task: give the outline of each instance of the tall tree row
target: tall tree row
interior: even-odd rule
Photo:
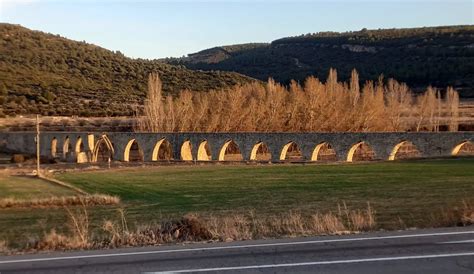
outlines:
[[[351,132],[424,131],[439,131],[441,125],[446,125],[450,131],[457,131],[459,96],[454,89],[448,88],[443,99],[440,91],[430,87],[421,95],[414,95],[406,85],[393,79],[384,82],[381,76],[377,82],[368,81],[360,87],[358,73],[354,70],[348,83],[338,81],[336,70],[331,69],[325,83],[314,77],[308,77],[302,86],[293,80],[287,88],[270,79],[266,84],[251,83],[224,90],[204,92],[181,91],[176,97],[161,95],[162,84],[157,74],[151,74],[149,78],[148,97],[145,103],[143,116],[137,117],[136,131],[149,132],[181,132],[185,131],[206,132],[235,132],[239,131],[258,132],[329,132],[344,131]]]

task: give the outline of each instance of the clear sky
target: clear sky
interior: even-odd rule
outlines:
[[[127,56],[152,59],[171,56],[178,57],[214,46],[253,42],[268,42],[283,37],[322,31],[342,31],[367,29],[474,24],[474,7],[473,0],[413,0],[374,0],[368,1],[358,0],[254,1],[247,0],[237,1],[216,0],[212,1],[143,1],[55,0],[46,1],[36,0],[0,0],[0,22],[19,24],[32,29],[58,34],[71,39],[89,42],[113,50],[119,50]]]

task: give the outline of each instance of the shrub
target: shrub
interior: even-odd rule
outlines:
[[[25,156],[22,154],[13,154],[11,161],[13,163],[21,163],[25,162]]]

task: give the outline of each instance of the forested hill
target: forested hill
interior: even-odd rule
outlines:
[[[193,71],[180,66],[169,65],[155,60],[131,59],[118,52],[113,52],[91,44],[69,40],[59,36],[31,30],[17,25],[0,24],[0,116],[18,114],[69,115],[95,116],[114,115],[130,115],[145,98],[149,72],[159,72],[165,93],[174,93],[184,89],[199,91],[207,91],[211,89],[218,89],[254,80],[238,73]]]
[[[170,58],[165,61],[171,64],[181,64],[192,69],[235,71],[262,80],[272,77],[279,82],[287,83],[292,79],[303,81],[309,74],[325,80],[329,68],[336,68],[340,79],[347,80],[352,69],[356,68],[360,74],[362,81],[376,79],[381,73],[387,78],[391,77],[404,82],[415,88],[424,88],[429,85],[444,88],[449,85],[457,88],[463,97],[474,97],[474,26],[447,26],[445,27],[435,27],[402,29],[364,30],[353,32],[338,33],[334,32],[325,32],[278,39],[269,44],[251,44],[217,47],[192,54],[187,57],[175,59]]]

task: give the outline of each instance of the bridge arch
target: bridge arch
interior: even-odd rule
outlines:
[[[211,161],[212,159],[211,150],[209,144],[207,140],[203,140],[200,144],[198,148],[197,160],[200,161]]]
[[[79,154],[79,153],[84,151],[84,145],[82,139],[83,138],[79,136],[76,141],[75,146],[75,153],[78,154]]]
[[[453,156],[466,155],[474,155],[474,143],[471,141],[466,140],[456,145],[451,152],[452,157]]]
[[[133,139],[129,140],[125,148],[124,154],[124,158],[123,158],[125,162],[140,161],[144,161],[144,155],[143,151],[140,146],[136,140],[137,139]]]
[[[107,136],[108,135],[102,135],[95,144],[92,153],[92,157],[91,161],[94,162],[107,162],[110,160],[108,159],[113,160],[114,152],[114,148],[113,144]]]
[[[187,140],[182,144],[181,149],[181,160],[186,161],[193,161],[192,149],[192,145],[190,141],[188,140]]]
[[[63,158],[65,159],[69,158],[68,157],[72,151],[72,147],[69,136],[66,136],[63,143]]]
[[[337,161],[337,156],[335,151],[331,145],[327,142],[322,142],[315,147],[312,153],[311,160],[312,161]]]
[[[84,163],[88,162],[88,158],[84,148],[84,144],[82,139],[83,138],[79,136],[76,141],[75,148],[74,153],[75,151],[75,161],[78,163]]]
[[[3,150],[7,150],[8,146],[8,142],[6,137],[5,136],[1,136],[0,143],[0,152],[5,151]]]
[[[393,161],[391,160],[402,159],[416,158],[421,156],[420,152],[419,151],[415,145],[410,141],[405,140],[395,145],[390,154],[388,160]]]
[[[152,154],[152,161],[168,161],[173,160],[173,150],[171,144],[166,138],[161,138],[155,145]]]
[[[242,161],[243,159],[240,149],[236,143],[232,140],[229,140],[225,142],[220,151],[219,154],[218,160],[221,161]]]
[[[262,161],[266,162],[271,161],[271,154],[269,149],[267,145],[263,142],[258,142],[258,143],[254,145],[251,151],[250,158],[251,161]]]
[[[295,142],[291,141],[283,146],[280,156],[280,161],[294,161],[303,160],[303,157],[298,145]]]
[[[53,138],[51,141],[51,156],[52,158],[56,158],[57,154],[57,139],[58,138],[54,137]]]
[[[347,155],[347,162],[361,161],[374,160],[375,158],[375,154],[374,150],[365,142],[361,141],[351,146]]]

